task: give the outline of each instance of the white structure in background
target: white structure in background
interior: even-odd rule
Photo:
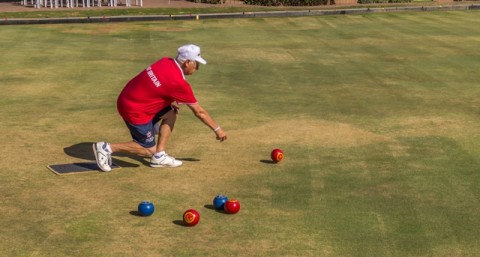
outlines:
[[[80,7],[88,8],[96,6],[101,7],[103,0],[30,0],[30,4],[37,8],[47,7],[52,8],[57,8],[61,7],[72,8],[82,6]],[[108,0],[107,6],[113,7],[117,7],[119,3],[122,4],[122,0]],[[135,0],[135,4],[138,6],[143,6],[143,0]],[[126,7],[132,7],[131,0],[126,0]],[[25,6],[28,5],[28,0],[21,0],[20,3]]]
[[[135,0],[137,6],[143,6],[143,0]],[[128,7],[132,6],[131,4],[131,0],[126,0],[126,6]]]
[[[118,3],[118,1],[116,0],[109,0],[109,4],[107,5],[111,6],[116,7]],[[135,0],[137,6],[143,6],[143,0]],[[132,6],[131,2],[133,1],[130,0],[126,0],[126,3],[125,3],[127,7],[131,7]],[[121,5],[122,2],[123,1],[119,1]]]

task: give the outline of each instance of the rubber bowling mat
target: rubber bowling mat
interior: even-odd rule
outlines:
[[[91,172],[101,172],[96,163],[97,162],[76,162],[78,163],[56,164],[52,165],[48,165],[47,168],[51,170],[53,172],[58,175],[62,175],[77,174]],[[121,167],[113,163],[112,165],[112,169],[121,168]]]

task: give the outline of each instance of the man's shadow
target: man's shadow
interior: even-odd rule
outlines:
[[[93,152],[93,146],[94,142],[85,142],[76,144],[64,148],[64,152],[68,155],[77,158],[88,160],[91,161],[96,159]],[[128,162],[119,159],[112,157],[112,162],[119,166],[124,167],[139,167],[140,165]],[[139,156],[121,153],[117,154],[114,156],[124,157],[128,157],[142,163],[143,164],[148,165],[149,163],[143,158]]]
[[[93,144],[96,142],[85,142],[76,144],[64,148],[64,152],[68,155],[77,158],[88,160],[91,161],[96,159],[93,152]],[[149,161],[142,157],[137,155],[125,153],[115,153],[112,158],[112,162],[119,166],[124,167],[139,167],[140,165],[128,162],[115,158],[115,156],[122,157],[127,157],[137,161],[144,165],[149,166]],[[192,162],[196,161],[200,161],[200,159],[188,157],[183,158],[176,158],[179,160]]]

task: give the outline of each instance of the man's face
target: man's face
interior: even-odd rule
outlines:
[[[184,63],[183,67],[183,71],[185,75],[191,75],[196,72],[199,68],[199,63],[195,61],[188,60]]]

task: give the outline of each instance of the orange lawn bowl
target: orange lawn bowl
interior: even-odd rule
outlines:
[[[183,221],[185,225],[191,227],[197,225],[200,220],[200,215],[196,210],[192,209],[189,209],[185,211],[183,215]]]
[[[238,212],[239,212],[240,208],[240,204],[238,200],[233,199],[229,199],[224,205],[224,211],[229,214],[234,214]]]
[[[272,162],[273,160],[276,164],[277,163],[283,160],[284,156],[284,154],[282,150],[280,149],[275,149],[271,152],[271,156]]]

